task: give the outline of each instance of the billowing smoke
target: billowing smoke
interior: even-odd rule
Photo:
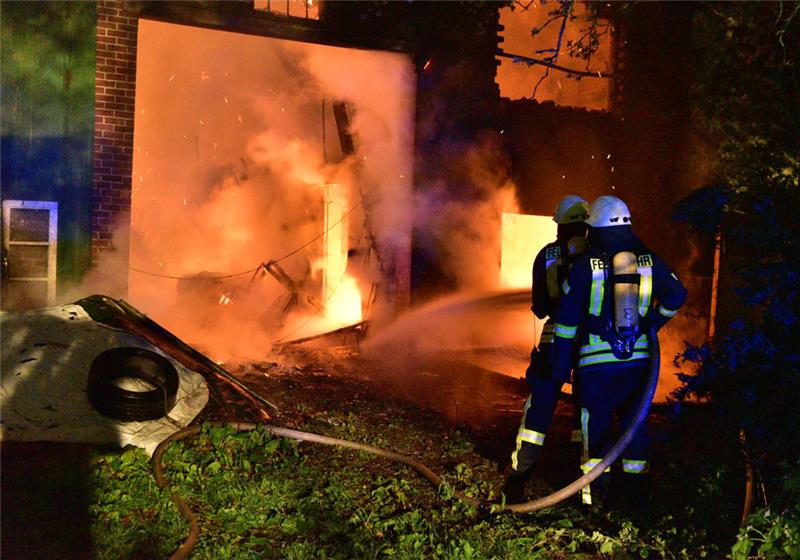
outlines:
[[[370,264],[363,265],[376,246],[382,258],[391,263],[410,245],[414,75],[410,62],[401,55],[327,47],[142,21],[139,28],[138,71],[131,232],[130,295],[132,303],[216,359],[229,361],[263,358],[275,341],[313,334],[354,320],[335,315],[337,299],[355,303],[356,315],[373,282],[380,282],[374,253]],[[344,150],[338,134],[348,123],[335,121],[334,103],[343,104],[355,147],[353,154]],[[332,279],[323,276],[336,258],[342,273]],[[278,260],[275,278],[257,266]]]
[[[455,197],[435,185],[417,198],[411,195],[415,74],[406,56],[311,45],[142,21],[140,27],[130,252],[130,301],[155,319],[220,361],[262,359],[274,342],[313,334],[343,324],[327,314],[322,297],[324,239],[317,239],[326,226],[325,207],[330,185],[341,185],[348,222],[345,251],[349,248],[348,277],[337,278],[331,290],[337,297],[348,287],[360,290],[363,302],[372,290],[384,295],[369,311],[373,319],[381,310],[392,313],[392,291],[402,291],[407,280],[411,225],[439,247],[461,290],[477,290],[497,287],[501,212],[517,210],[513,187],[508,180],[508,164],[496,142],[485,139],[475,145],[461,146],[467,197]],[[355,149],[353,154],[344,153],[332,104],[344,102]],[[298,290],[295,294],[257,266],[275,259]],[[107,274],[111,260],[105,258],[98,270]],[[96,284],[90,292],[109,292]]]
[[[517,212],[516,188],[510,178],[510,165],[495,136],[483,136],[470,145],[452,145],[452,151],[458,153],[458,170],[449,177],[453,184],[440,183],[420,187],[415,195],[414,227],[417,243],[424,244],[426,250],[436,255],[437,260],[454,280],[458,291],[483,291],[499,287],[500,247],[502,216],[503,212]]]
[[[503,212],[517,212],[516,188],[510,178],[510,163],[502,149],[496,134],[486,133],[467,143],[452,142],[446,149],[450,156],[442,165],[446,167],[445,179],[429,185],[418,185],[414,198],[414,228],[416,243],[433,256],[454,284],[454,292],[401,316],[392,324],[376,333],[361,348],[369,356],[402,356],[406,367],[414,368],[418,360],[424,361],[443,352],[461,352],[462,359],[469,351],[507,352],[526,357],[534,338],[535,327],[530,310],[530,297],[526,295],[507,298],[499,292],[502,220]],[[500,371],[522,377],[526,366],[513,359],[509,368]]]
[[[127,282],[130,236],[130,229],[127,225],[130,219],[129,213],[121,213],[118,217],[115,229],[113,231],[110,246],[100,254],[98,263],[84,277],[79,285],[69,286],[63,293],[59,294],[56,303],[60,305],[73,302],[79,299],[95,294],[101,294],[116,298],[123,297],[127,294]]]
[[[368,196],[371,224],[380,242],[394,246],[408,247],[408,233],[412,217],[411,195],[412,165],[410,157],[413,143],[415,82],[410,62],[400,55],[345,49],[304,48],[309,49],[305,65],[316,79],[324,97],[355,102],[355,108],[351,125],[356,137],[361,179]]]

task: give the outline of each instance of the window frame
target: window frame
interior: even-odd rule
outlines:
[[[3,226],[2,237],[4,253],[7,259],[11,245],[48,246],[47,275],[43,277],[11,277],[4,271],[5,282],[47,282],[47,299],[46,303],[49,307],[55,303],[56,295],[56,277],[58,233],[58,202],[50,201],[15,200],[2,200],[2,206]],[[11,211],[17,209],[44,210],[49,211],[48,232],[48,241],[11,241],[10,237],[11,229]]]

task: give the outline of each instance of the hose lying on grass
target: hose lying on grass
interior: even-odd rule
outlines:
[[[649,333],[650,347],[650,367],[646,386],[632,421],[616,443],[596,466],[572,483],[557,491],[535,500],[519,504],[494,504],[467,496],[455,490],[454,496],[473,507],[496,512],[526,513],[540,510],[555,505],[578,492],[601,475],[623,452],[648,414],[657,384],[660,364],[658,338],[652,329]],[[438,489],[442,484],[443,480],[425,465],[407,456],[368,445],[316,434],[265,424],[264,429],[272,435],[303,441],[335,446],[361,451],[407,465],[419,473]],[[201,432],[203,426],[195,425],[183,429],[171,435],[160,443],[153,454],[152,463],[157,485],[162,489],[168,485],[163,471],[162,458],[170,443],[190,438]],[[185,501],[173,492],[170,497],[190,524],[189,534],[180,547],[170,557],[174,560],[187,559],[198,539],[199,533],[197,519]],[[220,423],[240,431],[254,430],[259,425],[254,423]]]

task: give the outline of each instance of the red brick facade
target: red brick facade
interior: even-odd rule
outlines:
[[[97,4],[95,111],[93,158],[92,209],[92,262],[96,263],[101,252],[112,249],[112,233],[116,226],[129,227],[129,219],[117,220],[121,216],[127,216],[131,205],[131,173],[132,169],[138,16],[127,11],[122,1],[100,0]],[[121,252],[127,253],[127,247],[120,247]]]

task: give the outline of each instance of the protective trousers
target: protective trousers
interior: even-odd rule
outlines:
[[[612,434],[612,419],[614,413],[618,413],[620,434],[630,425],[645,388],[648,372],[648,366],[634,366],[579,369],[578,374],[580,385],[581,423],[583,442],[583,453],[581,469],[585,473],[598,464],[616,441]],[[629,499],[646,501],[649,469],[647,454],[649,446],[646,423],[642,423],[622,455],[622,465],[623,477],[621,489]],[[608,470],[593,483],[582,490],[582,500],[584,504],[597,503],[606,497],[610,483]]]
[[[551,344],[542,344],[538,349],[534,348],[531,354],[531,361],[526,373],[526,379],[529,387],[530,393],[525,405],[522,419],[516,440],[516,446],[511,458],[512,471],[522,474],[527,474],[539,458],[547,431],[552,419],[561,389],[563,383],[553,380],[550,371],[550,358]]]

